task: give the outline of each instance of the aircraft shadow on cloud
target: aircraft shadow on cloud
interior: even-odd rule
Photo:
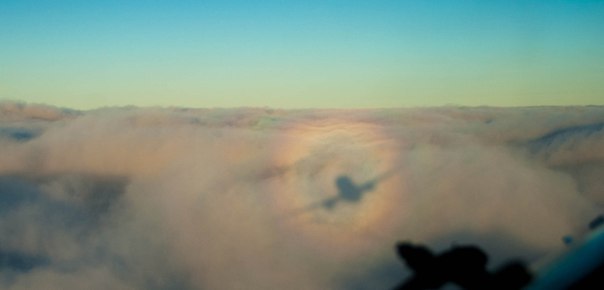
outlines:
[[[310,204],[291,213],[290,216],[296,216],[308,212],[320,209],[331,211],[335,209],[340,204],[355,204],[360,202],[366,194],[374,190],[380,182],[393,176],[397,172],[396,169],[392,169],[370,180],[360,184],[356,183],[348,176],[344,175],[338,176],[335,180],[335,184],[337,189],[337,193],[336,195]]]

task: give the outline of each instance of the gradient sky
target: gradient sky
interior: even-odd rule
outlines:
[[[0,0],[0,99],[19,100],[85,109],[112,105],[219,107],[248,106],[265,106],[291,108],[308,107],[359,107],[429,106],[449,104],[507,106],[604,104],[604,1],[512,1],[340,1],[336,0],[278,1],[62,1]]]

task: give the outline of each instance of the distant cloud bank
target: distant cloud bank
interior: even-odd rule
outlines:
[[[535,264],[561,248],[564,235],[582,236],[592,218],[602,212],[604,196],[604,107],[465,108],[447,107],[416,109],[354,110],[193,109],[179,108],[109,108],[87,111],[5,102],[0,107],[0,289],[391,289],[408,271],[394,253],[395,242],[403,240],[425,243],[437,249],[467,243],[481,245],[491,256],[491,266],[511,258],[520,258]]]

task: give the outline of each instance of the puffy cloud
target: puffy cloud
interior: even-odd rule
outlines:
[[[186,109],[178,108],[110,108],[81,112],[38,105],[0,103],[0,247],[0,289],[58,288],[139,289],[389,289],[406,274],[392,249],[398,240],[411,240],[444,249],[454,243],[476,243],[492,254],[492,265],[515,256],[534,263],[563,246],[560,238],[566,234],[582,235],[588,222],[601,211],[604,199],[601,175],[604,171],[602,148],[604,140],[604,107],[551,108],[445,108],[362,110]]]

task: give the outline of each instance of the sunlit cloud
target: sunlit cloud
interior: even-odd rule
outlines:
[[[0,108],[0,228],[0,288],[7,289],[169,289],[391,289],[408,271],[397,260],[393,247],[397,241],[409,240],[443,249],[455,243],[475,243],[485,248],[495,264],[510,258],[521,258],[533,265],[563,247],[562,236],[585,234],[587,223],[602,211],[604,184],[600,178],[604,170],[604,109],[600,107],[494,109],[443,107],[439,108],[368,110],[323,110],[108,108],[90,111],[78,111],[18,103],[1,103]]]

